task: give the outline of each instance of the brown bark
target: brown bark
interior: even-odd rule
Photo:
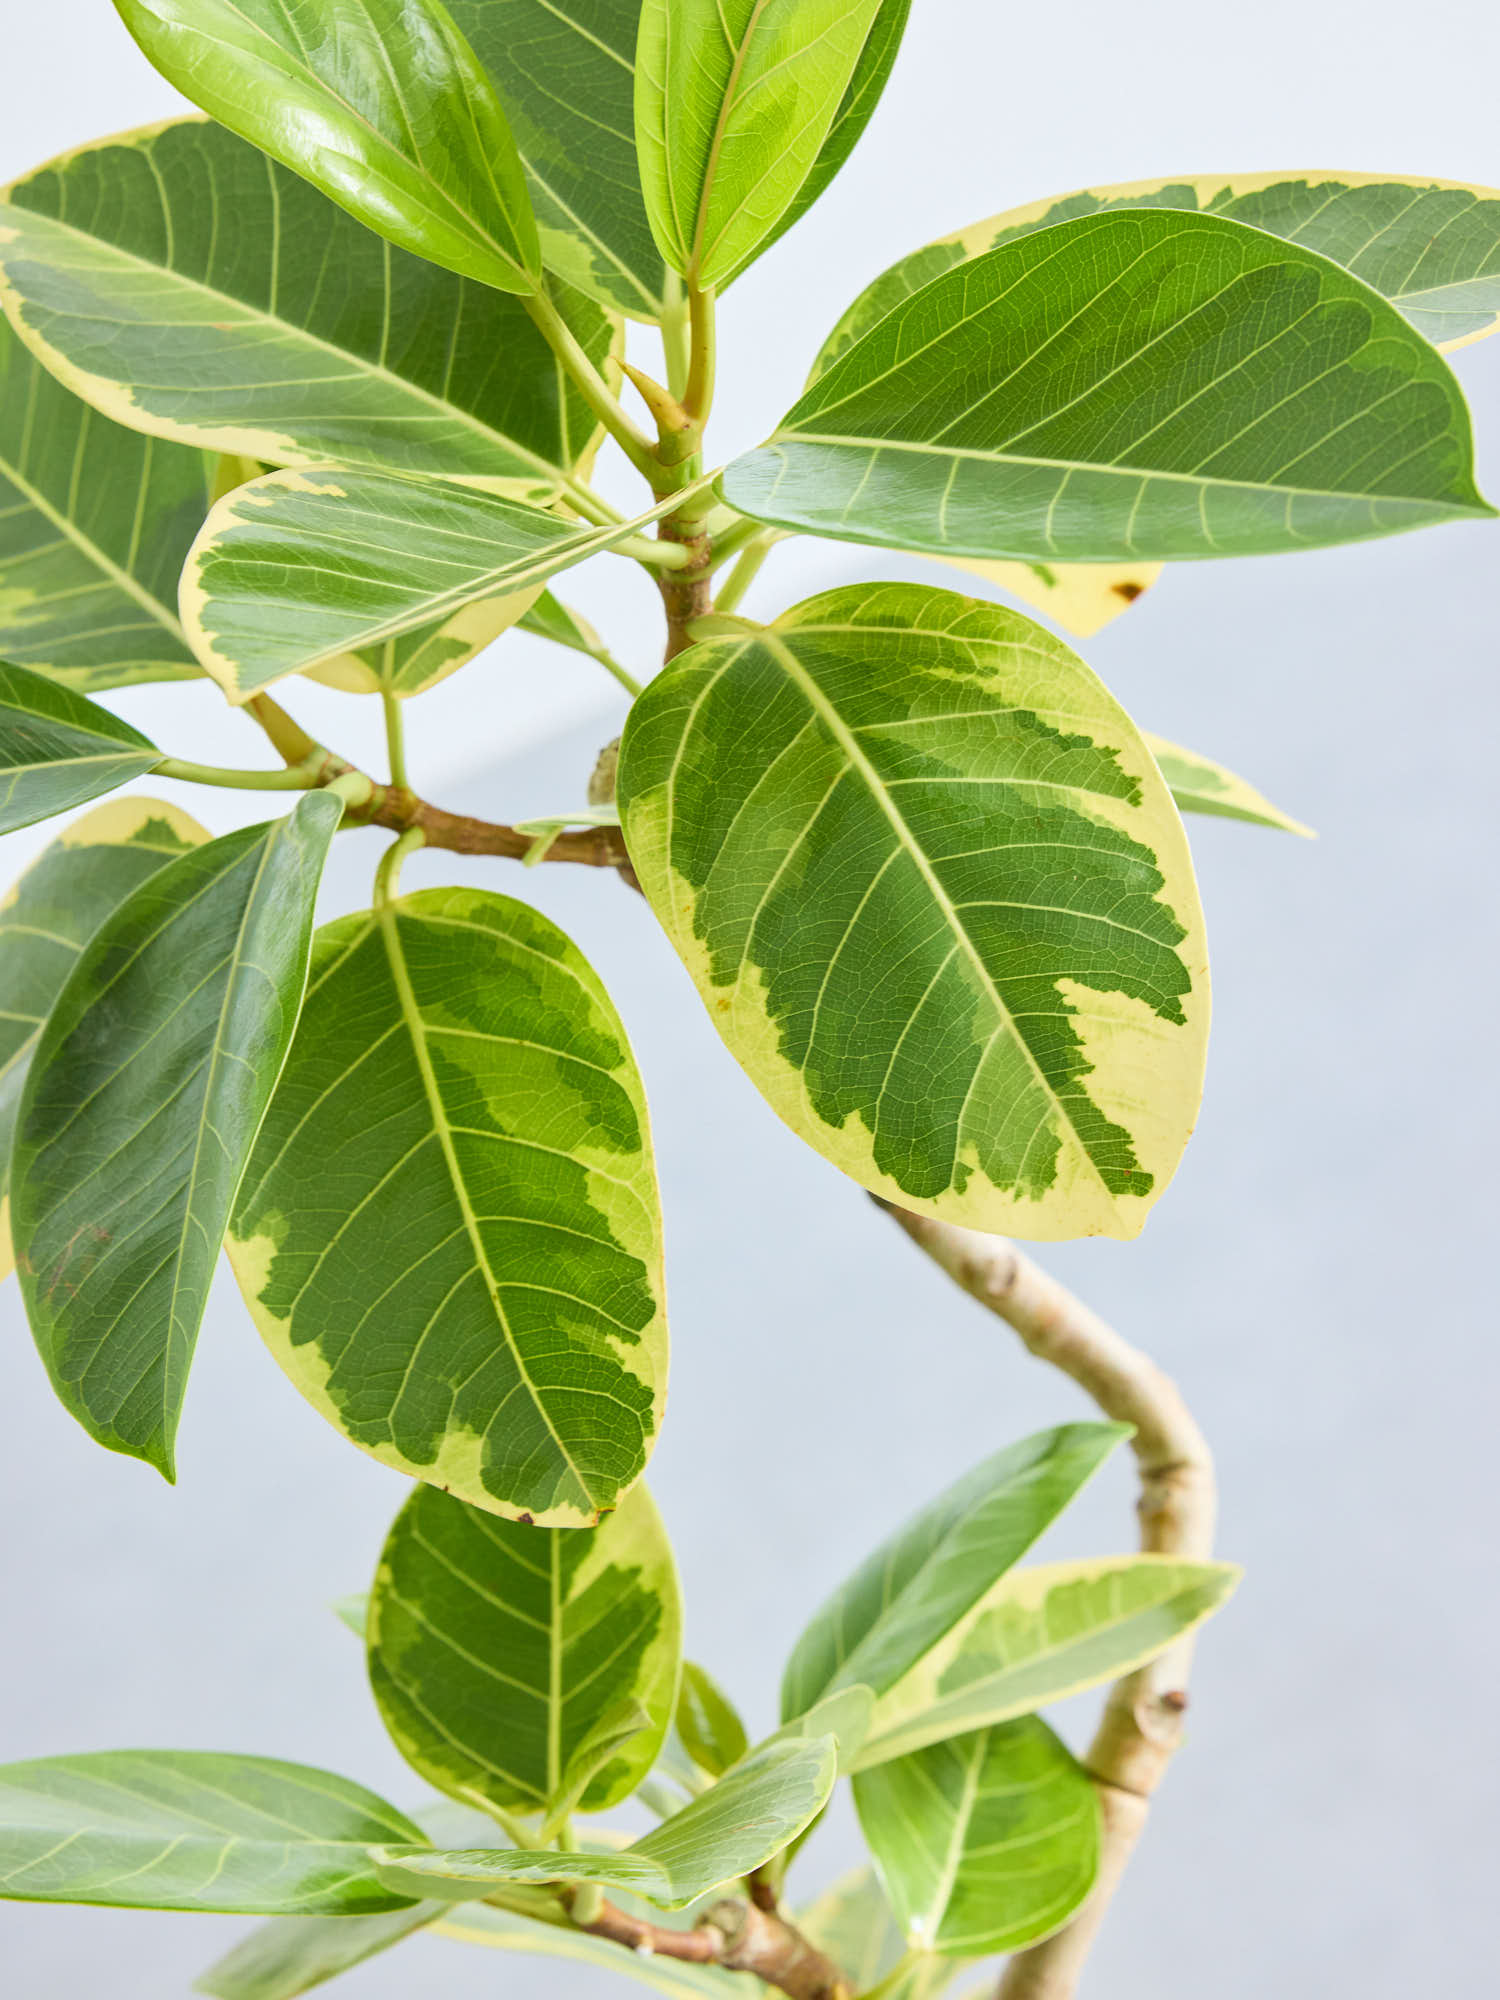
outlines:
[[[848,2000],[851,1986],[839,1968],[780,1916],[739,1899],[727,1899],[712,1906],[701,1923],[690,1931],[673,1930],[630,1915],[607,1902],[579,1928],[617,1942],[635,1952],[748,1971],[796,2000]]]

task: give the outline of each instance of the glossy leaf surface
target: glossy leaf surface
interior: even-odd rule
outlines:
[[[853,1786],[860,1822],[907,1938],[915,1948],[965,1958],[1015,1950],[1056,1930],[1079,1907],[1093,1885],[1099,1860],[1100,1820],[1096,1789],[1075,1759],[1045,1723],[1033,1716],[942,1742],[858,1775]]]
[[[342,807],[333,794],[303,796],[289,817],[222,836],[159,869],[103,922],[66,981],[33,1058],[19,1110],[12,1162],[12,1214],[22,1288],[33,1333],[59,1398],[98,1442],[173,1472],[173,1446],[192,1354],[236,1187],[290,1042],[306,976],[316,890]]]
[[[447,1895],[456,1900],[481,1897],[505,1881],[540,1884],[579,1879],[635,1894],[668,1908],[680,1908],[762,1865],[799,1833],[825,1804],[836,1777],[836,1752],[832,1737],[811,1739],[774,1740],[761,1747],[685,1808],[627,1847],[613,1854],[515,1850],[381,1849],[382,1879],[402,1893]]]
[[[35,861],[0,903],[0,1277],[11,1270],[8,1206],[10,1148],[26,1074],[48,1016],[80,954],[103,921],[152,874],[210,836],[180,809],[156,800],[133,797],[105,804],[71,823]]]
[[[706,1669],[694,1661],[684,1661],[675,1722],[681,1742],[698,1768],[716,1778],[740,1759],[750,1746],[743,1722],[732,1703]]]
[[[860,1682],[883,1695],[952,1629],[1026,1552],[1083,1487],[1128,1432],[1118,1425],[1079,1423],[1041,1432],[992,1455],[941,1494],[880,1545],[820,1609],[794,1646],[783,1680],[781,1703],[784,1717],[799,1715],[832,1688]]]
[[[500,1519],[429,1487],[418,1488],[403,1508],[384,1547],[371,1601],[368,1635],[371,1681],[383,1720],[398,1748],[428,1780],[450,1794],[524,1813],[551,1812],[575,1785],[570,1782],[600,1725],[623,1706],[637,1705],[644,1723],[587,1778],[576,1808],[599,1812],[627,1797],[652,1766],[671,1716],[680,1661],[680,1602],[669,1542],[646,1488],[639,1484],[596,1529],[546,1529]]]
[[[192,677],[199,671],[178,620],[175,592],[183,559],[208,509],[210,474],[203,453],[128,431],[82,403],[42,368],[6,321],[0,318],[0,655],[85,692],[138,682]]]
[[[1282,812],[1244,778],[1195,752],[1147,733],[1145,738],[1180,810],[1243,820],[1312,838],[1310,829]]]
[[[661,252],[673,269],[704,289],[723,285],[773,238],[804,188],[849,90],[881,5],[876,0],[651,0],[641,10],[635,93],[635,132],[648,218]]]
[[[518,158],[492,83],[444,9],[425,0],[115,0],[117,10],[146,55],[169,81],[218,121],[308,180],[381,237],[464,276],[507,291],[531,292],[541,273],[537,238]]]
[[[695,645],[648,686],[627,719],[618,786],[624,829],[637,874],[727,1044],[776,1111],[817,1150],[864,1186],[926,1213],[1019,1236],[1134,1235],[1175,1168],[1197,1113],[1207,1026],[1207,955],[1185,837],[1153,760],[1127,716],[1068,648],[1019,614],[919,586],[853,586],[805,602],[769,626]]]
[[[774,525],[937,555],[1123,562],[1266,553],[1367,538],[1489,511],[1474,487],[1469,417],[1450,369],[1392,305],[1325,258],[1218,216],[1144,209],[1096,215],[1023,236],[941,275],[881,319],[814,382],[765,447],[731,463],[721,482],[729,503]]]
[[[429,682],[422,661],[451,645],[458,664],[529,610],[547,578],[641,530],[661,509],[616,526],[595,528],[511,500],[433,480],[396,477],[357,467],[281,471],[240,487],[215,506],[187,560],[181,598],[185,628],[203,666],[236,702],[291,672],[356,663],[356,657],[414,634],[418,649],[392,655],[391,680],[400,692]]]
[[[561,373],[521,299],[459,277],[384,243],[292,173],[218,126],[187,118],[70,152],[11,186],[0,209],[0,283],[21,336],[74,392],[122,425],[277,466],[338,460],[455,477],[525,497],[552,494],[598,439],[595,418]],[[580,296],[560,290],[556,300],[595,366],[608,367],[617,322]]]
[[[371,1843],[422,1838],[414,1823],[362,1787],[323,1771],[261,1758],[186,1751],[135,1751],[60,1757],[0,1767],[0,1897],[191,1911],[354,1914],[393,1909],[403,1900],[378,1881],[367,1855]]]
[[[638,1478],[655,1440],[666,1383],[666,1341],[657,1196],[643,1088],[615,1009],[578,949],[543,915],[498,895],[454,887],[403,897],[384,912],[349,916],[319,932],[300,1030],[245,1179],[228,1246],[241,1287],[270,1349],[320,1414],[378,1459],[485,1509],[549,1526],[588,1526]]]
[[[0,834],[73,809],[144,774],[162,760],[159,750],[131,726],[74,691],[32,671],[0,662]]]
[[[1214,1612],[1234,1589],[1240,1573],[1233,1565],[1140,1555],[1043,1565],[1013,1573],[878,1703],[870,1732],[856,1762],[864,1770],[937,1742],[1020,1716],[1137,1667]]]

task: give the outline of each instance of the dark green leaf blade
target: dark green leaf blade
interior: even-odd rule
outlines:
[[[383,1721],[397,1747],[427,1780],[455,1797],[525,1813],[551,1813],[565,1800],[570,1772],[598,1728],[621,1704],[637,1704],[642,1724],[589,1777],[572,1809],[601,1812],[628,1795],[651,1768],[670,1720],[679,1670],[681,1609],[671,1547],[645,1485],[637,1485],[595,1529],[546,1529],[501,1519],[430,1487],[418,1487],[397,1517],[383,1551],[370,1604],[368,1646],[371,1682]]]
[[[0,318],[0,654],[81,691],[98,691],[135,682],[193,677],[200,673],[177,616],[176,587],[183,559],[208,510],[210,469],[197,450],[143,437],[103,417],[72,395],[35,360],[6,321]]]
[[[79,955],[104,920],[150,875],[210,837],[204,828],[173,805],[134,796],[99,807],[70,824],[33,863],[0,904],[0,1277],[12,1268],[8,1220],[10,1148],[26,1074],[48,1016]]]
[[[1448,366],[1387,301],[1337,266],[1307,250],[1220,217],[1145,209],[1089,216],[1019,238],[941,275],[883,317],[815,381],[765,447],[731,463],[721,483],[731,505],[775,525],[936,555],[1052,561],[1169,560],[1270,552],[1349,541],[1491,512],[1474,487],[1469,416]]]
[[[537,236],[514,143],[487,75],[443,8],[421,0],[168,0],[115,0],[117,10],[146,56],[169,81],[221,123],[305,178],[383,238],[449,269],[509,292],[533,292],[541,275]]]
[[[538,913],[498,895],[456,888],[405,896],[384,911],[346,918],[320,932],[298,1037],[251,1162],[231,1228],[229,1252],[247,1302],[274,1354],[315,1408],[362,1449],[479,1507],[549,1526],[588,1526],[638,1478],[655,1440],[666,1386],[666,1340],[658,1206],[644,1092],[618,1016],[593,971],[565,935]]]
[[[137,778],[161,761],[161,752],[137,730],[76,692],[28,669],[0,662],[0,834],[70,810]]]
[[[726,1043],[777,1113],[835,1166],[886,1199],[983,1230],[1035,1237],[1137,1233],[1179,1161],[1197,1116],[1207,1031],[1207,958],[1190,858],[1178,816],[1140,732],[1063,642],[1019,614],[919,586],[854,586],[807,601],[768,626],[702,642],[675,660],[631,707],[618,772],[622,823],[636,873]]]
[[[1120,1425],[1079,1423],[1040,1432],[992,1455],[933,1500],[876,1549],[818,1611],[796,1643],[785,1670],[781,1699],[783,1717],[799,1716],[832,1688],[861,1682],[882,1696],[936,1644],[1035,1543],[1129,1432]]]
[[[197,1333],[236,1188],[290,1041],[307,973],[315,892],[343,806],[331,792],[306,795],[287,818],[220,837],[158,870],[106,919],[69,976],[33,1057],[20,1108],[12,1161],[12,1217],[19,1275],[34,1336],[60,1399],[98,1442],[173,1473],[173,1443]]]
[[[520,298],[454,275],[381,241],[303,181],[227,130],[186,118],[79,149],[8,187],[0,212],[0,289],[21,338],[72,391],[121,425],[277,466],[335,459],[465,479],[517,497],[549,497],[593,448],[600,432],[592,412],[569,384]],[[593,303],[558,287],[554,299],[596,367],[609,369],[618,323]]]
[[[854,1793],[860,1822],[909,1943],[916,1949],[965,1958],[1016,1950],[1058,1929],[1086,1898],[1098,1873],[1100,1820],[1096,1788],[1067,1749],[1040,1718],[1030,1717],[940,1743],[855,1776]]]
[[[246,1914],[355,1914],[392,1910],[408,1900],[382,1886],[367,1856],[371,1844],[422,1839],[420,1828],[365,1788],[321,1770],[267,1759],[186,1751],[135,1751],[60,1757],[0,1767],[0,1898]]]

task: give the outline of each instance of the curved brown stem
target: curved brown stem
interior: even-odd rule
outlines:
[[[701,1923],[689,1931],[672,1930],[630,1915],[606,1901],[594,1917],[578,1926],[592,1934],[609,1938],[636,1952],[748,1971],[797,2000],[849,2000],[851,1985],[837,1966],[780,1916],[740,1899],[727,1899],[712,1906]]]

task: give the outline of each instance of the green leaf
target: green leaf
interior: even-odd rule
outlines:
[[[1218,216],[1147,210],[1098,214],[1021,237],[939,276],[881,319],[814,383],[763,448],[733,462],[720,481],[728,503],[774,525],[936,555],[1119,562],[1262,553],[1354,540],[1491,512],[1474,487],[1469,417],[1451,370],[1397,310],[1356,278],[1314,253]]]
[[[937,1497],[876,1549],[818,1611],[795,1645],[784,1674],[780,1707],[785,1718],[802,1713],[831,1688],[862,1682],[882,1696],[965,1616],[1056,1519],[1130,1430],[1120,1425],[1079,1423],[1040,1432],[990,1456]]]
[[[836,1778],[836,1748],[832,1736],[800,1740],[771,1739],[681,1811],[615,1854],[518,1850],[436,1850],[392,1845],[374,1850],[385,1882],[403,1894],[451,1896],[454,1901],[482,1897],[503,1883],[589,1882],[643,1896],[668,1908],[680,1908],[763,1865],[811,1821],[830,1795]]]
[[[390,1911],[362,1916],[276,1918],[258,1927],[195,1981],[194,1990],[224,2000],[291,2000],[423,1929],[446,1911],[446,1904],[421,1902]]]
[[[352,1915],[398,1908],[401,1898],[380,1883],[366,1855],[372,1843],[421,1839],[417,1826],[365,1788],[321,1770],[262,1758],[186,1751],[128,1751],[53,1758],[0,1766],[0,1898],[243,1914],[322,1913]]]
[[[192,1354],[236,1186],[289,1045],[306,977],[315,892],[342,807],[336,795],[306,794],[287,818],[234,832],[184,854],[149,877],[102,923],[66,981],[32,1060],[19,1112],[12,1162],[12,1211],[20,1280],[34,1336],[60,1399],[98,1442],[173,1472],[173,1445]]]
[[[1068,1919],[1088,1895],[1098,1870],[1101,1829],[1096,1788],[1065,1746],[1039,1718],[1029,1717],[931,1746],[858,1775],[853,1788],[860,1822],[908,1939],[916,1949],[966,1958],[1013,1951],[1046,1936]]]
[[[846,1972],[854,1992],[861,1995],[876,1985],[888,1974],[905,1951],[905,1943],[877,1874],[867,1865],[842,1875],[807,1906],[796,1913],[797,1928]]]
[[[1312,830],[1283,813],[1246,780],[1221,765],[1149,733],[1143,734],[1180,810],[1239,819],[1312,838]]]
[[[51,372],[102,413],[134,429],[275,465],[348,461],[464,479],[519,497],[549,497],[597,445],[598,423],[577,391],[559,381],[559,366],[521,299],[460,278],[388,245],[256,148],[218,127],[188,118],[65,154],[9,188],[0,210],[0,287],[18,332]],[[555,299],[596,368],[609,368],[618,322],[579,295],[559,291]]]
[[[639,1477],[657,1433],[667,1373],[658,1205],[644,1093],[621,1023],[598,979],[576,948],[545,916],[496,894],[453,888],[424,891],[320,931],[298,1036],[247,1173],[230,1232],[230,1255],[245,1297],[273,1353],[314,1406],[366,1452],[479,1507],[549,1526],[588,1526]]]
[[[1162,563],[1095,564],[1027,563],[937,556],[931,558],[972,576],[980,577],[1037,609],[1073,636],[1090,637],[1131,607],[1161,577]]]
[[[1067,647],[1018,613],[914,585],[854,586],[805,602],[765,628],[699,644],[675,660],[632,707],[624,734],[618,791],[627,843],[642,886],[693,975],[720,1034],[775,1109],[808,1142],[861,1184],[923,1213],[1027,1237],[1136,1233],[1176,1166],[1197,1114],[1207,1025],[1207,954],[1184,833],[1153,760],[1128,717]]]
[[[161,761],[161,752],[142,734],[83,696],[28,669],[0,662],[0,833],[8,832],[69,810],[141,776]]]
[[[0,903],[0,1278],[12,1268],[8,1219],[9,1156],[24,1081],[47,1018],[81,952],[102,923],[143,882],[170,861],[209,838],[205,829],[176,807],[155,800],[135,797],[109,802],[71,823],[41,854]]]
[[[339,1619],[353,1635],[363,1641],[366,1635],[370,1595],[368,1591],[349,1594],[333,1602],[330,1608]]]
[[[676,1712],[676,1728],[683,1745],[699,1769],[714,1777],[720,1776],[745,1755],[750,1741],[736,1708],[704,1667],[692,1661],[684,1661]]]
[[[669,1996],[671,2000],[763,2000],[765,1988],[751,1974],[622,1950],[616,1942],[589,1934],[568,1923],[551,1925],[490,1906],[470,1901],[448,1911],[433,1928],[436,1933],[463,1943],[571,1961],[639,1982]]]
[[[602,639],[595,628],[575,610],[563,603],[549,590],[544,589],[532,606],[517,622],[520,628],[566,648],[597,658],[605,651]]]
[[[947,1739],[1013,1719],[1136,1668],[1213,1613],[1233,1591],[1241,1574],[1234,1565],[1138,1555],[1041,1565],[1012,1574],[878,1703],[870,1732],[856,1761],[862,1771]]]
[[[425,647],[434,643],[432,628],[468,657],[529,609],[544,579],[638,532],[673,503],[669,500],[627,523],[595,528],[510,500],[444,483],[343,466],[279,472],[237,488],[214,508],[189,556],[180,587],[184,623],[201,663],[236,702],[289,673],[309,671],[418,631]],[[396,671],[410,693],[411,662],[397,660]]]
[[[523,1813],[552,1813],[573,1790],[576,1809],[601,1812],[630,1794],[654,1762],[673,1710],[680,1657],[680,1600],[670,1544],[646,1488],[638,1484],[595,1529],[544,1529],[500,1519],[429,1487],[419,1487],[400,1512],[384,1548],[371,1600],[368,1639],[371,1681],[383,1721],[400,1751],[426,1779],[455,1797]],[[634,1711],[621,1738],[612,1719],[623,1709]]]
[[[635,91],[636,140],[650,226],[667,263],[697,287],[724,285],[776,236],[812,173],[850,88],[880,8],[880,0],[646,0],[641,12]]]
[[[218,121],[299,174],[380,236],[441,266],[507,292],[535,291],[541,270],[536,229],[516,151],[492,83],[442,5],[422,0],[189,0],[115,0],[117,10],[146,56],[174,86]]]
[[[200,672],[182,631],[176,609],[177,579],[188,548],[208,509],[210,474],[203,453],[139,435],[93,412],[45,371],[0,317],[0,649],[16,662],[80,690],[97,691],[134,682],[192,677]]]
[[[890,311],[941,272],[1033,232],[1087,215],[1145,208],[1208,213],[1235,220],[1304,247],[1345,268],[1393,302],[1429,341],[1447,351],[1484,337],[1500,326],[1500,190],[1461,183],[1387,176],[1285,171],[1252,175],[1209,174],[1100,187],[1044,200],[976,222],[900,259],[871,283],[844,315],[817,359],[816,376]]]

